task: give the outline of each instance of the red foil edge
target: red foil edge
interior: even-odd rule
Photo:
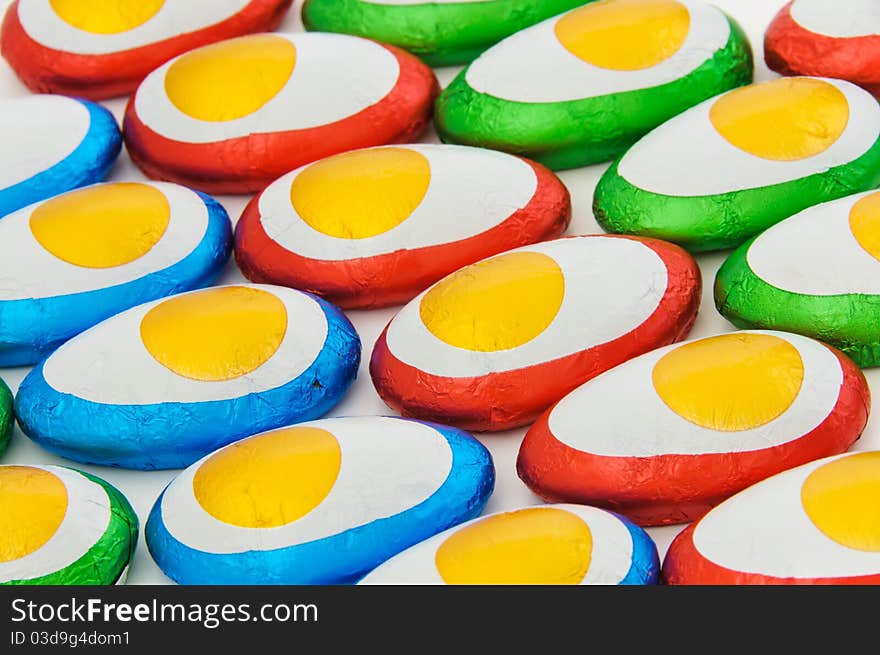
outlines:
[[[765,61],[772,70],[784,75],[806,75],[844,79],[862,86],[875,95],[880,96],[880,35],[870,35],[858,37],[837,38],[811,32],[796,22],[791,14],[791,7],[793,3],[789,3],[777,14],[766,31],[764,43]]]
[[[218,41],[257,32],[272,31],[279,27],[294,0],[253,0],[245,8],[220,23],[141,47],[104,55],[81,55],[49,48],[32,39],[23,28],[18,16],[19,0],[15,0],[6,12],[0,34],[0,51],[24,84],[34,92],[63,94],[98,100],[130,94],[150,72],[172,58],[189,50]]]
[[[386,341],[387,325],[377,341],[370,361],[370,374],[380,397],[393,409],[403,416],[439,422],[472,431],[500,431],[528,424],[551,405],[588,380],[627,360],[661,346],[677,342],[685,338],[696,320],[701,294],[701,274],[693,258],[680,247],[660,240],[619,235],[601,235],[593,238],[624,238],[642,242],[658,254],[667,267],[669,284],[660,304],[651,316],[633,330],[612,341],[560,358],[529,367],[494,373],[483,376],[454,378],[432,375],[402,362],[391,353]]]
[[[837,401],[828,417],[810,432],[790,442],[761,450],[738,453],[714,453],[699,455],[662,455],[651,457],[610,457],[579,451],[557,440],[549,428],[550,410],[543,415],[525,436],[518,456],[517,469],[519,476],[531,490],[549,502],[568,502],[598,506],[623,514],[644,527],[689,522],[699,518],[716,505],[736,493],[779,472],[825,457],[845,452],[860,436],[866,425],[870,408],[870,391],[862,371],[845,355],[830,347],[839,360],[843,370],[843,380]]]
[[[661,578],[664,584],[673,585],[875,585],[880,584],[880,574],[844,577],[804,578],[784,578],[755,573],[736,571],[719,565],[704,557],[696,548],[693,542],[693,535],[697,523],[689,526],[674,539],[670,546],[663,563]]]
[[[412,142],[421,134],[431,117],[434,101],[440,89],[433,71],[417,58],[395,47],[380,44],[392,53],[399,62],[400,75],[393,89],[379,102],[337,122],[312,128],[250,135],[238,138],[202,144],[179,142],[161,136],[141,121],[135,109],[135,93],[126,107],[123,131],[128,151],[133,161],[149,178],[174,182],[213,194],[235,194],[261,191],[267,184],[290,171],[312,162],[344,151],[383,144]]]
[[[528,204],[491,229],[461,240],[437,245],[398,250],[392,253],[346,260],[316,260],[287,250],[267,235],[262,225],[258,196],[251,201],[242,214],[235,231],[235,258],[242,272],[252,282],[283,285],[317,294],[345,309],[366,309],[405,303],[443,277],[465,266],[498,253],[521,246],[557,237],[568,227],[571,217],[571,200],[568,190],[556,176],[542,165],[524,159],[533,169],[537,178],[537,189]]]

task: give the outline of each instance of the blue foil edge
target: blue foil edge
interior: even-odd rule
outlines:
[[[216,200],[205,194],[197,192],[207,207],[209,218],[205,235],[196,247],[185,257],[173,265],[129,282],[96,290],[45,298],[0,301],[0,367],[9,367],[31,365],[41,361],[66,341],[102,321],[132,307],[178,293],[210,286],[219,276],[232,251],[232,226],[226,211]]]
[[[280,387],[227,400],[186,403],[162,403],[142,405],[119,405],[95,403],[67,393],[62,393],[49,386],[43,375],[44,362],[32,369],[20,386],[15,403],[16,417],[24,433],[48,451],[78,462],[144,470],[184,468],[216,449],[250,435],[295,423],[319,418],[339,402],[357,376],[362,344],[353,326],[338,308],[308,293],[318,303],[327,317],[328,333],[320,353],[306,371]]]
[[[99,104],[79,98],[72,98],[86,107],[90,117],[89,128],[84,138],[73,152],[53,166],[23,181],[0,190],[0,217],[39,201],[44,200],[67,191],[98,182],[104,179],[121,151],[122,137],[118,126],[111,112]]]
[[[180,584],[229,585],[270,584],[310,585],[351,584],[394,555],[449,528],[478,516],[494,490],[495,468],[489,451],[471,435],[458,429],[426,422],[414,421],[433,427],[446,439],[453,453],[452,467],[446,480],[434,494],[419,504],[398,514],[362,525],[323,539],[269,551],[249,551],[231,554],[209,553],[191,548],[177,540],[168,532],[161,517],[161,506],[164,490],[152,508],[145,529],[146,543],[153,558],[166,575]]]
[[[624,516],[611,512],[623,523],[629,532],[633,543],[630,569],[618,585],[648,585],[659,584],[660,564],[658,551],[655,543],[645,530],[632,522]]]

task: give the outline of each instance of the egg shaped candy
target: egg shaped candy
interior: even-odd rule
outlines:
[[[236,258],[243,273],[253,281],[280,284],[314,292],[341,306],[360,308],[404,303],[450,272],[495,253],[561,235],[572,216],[569,194],[563,183],[543,166],[502,153],[463,146],[411,145],[373,148],[333,156],[292,172],[275,182],[249,205],[236,227]]]
[[[450,529],[403,552],[380,566],[362,580],[360,584],[387,585],[643,585],[657,583],[660,567],[656,545],[644,531],[621,516],[591,507],[572,505],[547,505],[488,515]]]
[[[0,377],[0,456],[5,451],[11,439],[14,424],[13,403],[13,397],[11,392],[5,383]]]
[[[701,584],[716,585],[739,584],[880,584],[880,452],[870,451],[840,455],[812,462],[779,474],[741,492],[723,503],[681,533],[671,544],[663,565],[663,577],[668,584]]]
[[[387,417],[362,417],[321,420],[256,435],[221,449],[189,467],[167,487],[154,506],[146,526],[147,545],[160,568],[175,581],[185,584],[339,584],[352,582],[396,553],[449,527],[478,515],[493,490],[495,473],[489,452],[468,434],[448,427]]]
[[[847,197],[810,208],[776,225],[732,253],[719,270],[715,282],[715,302],[721,314],[738,326],[779,329],[811,336],[836,346],[863,367],[880,365],[880,221],[880,192],[870,192]]]
[[[783,7],[770,24],[765,35],[764,49],[766,63],[772,69],[784,75],[814,75],[849,80],[862,86],[876,95],[880,94],[880,6],[873,0],[796,0]]]
[[[0,35],[2,54],[25,84],[36,92],[56,92],[98,99],[129,94],[148,73],[174,56],[206,44],[254,32],[270,31],[278,26],[293,0],[16,0],[7,10]]]
[[[808,207],[880,185],[880,108],[876,99],[857,86],[841,80],[795,77],[774,80],[737,89],[693,108],[649,133],[611,166],[601,178],[594,194],[594,211],[598,222],[609,231],[668,239],[697,252],[731,247]]]
[[[177,185],[165,183],[106,183],[72,191],[13,213],[0,222],[0,261],[4,262],[3,283],[0,287],[0,366],[33,365],[71,337],[113,315],[141,303],[210,284],[218,277],[231,251],[232,227],[225,210],[212,198]]]
[[[138,540],[138,518],[123,494],[105,481],[87,473],[59,466],[0,466],[0,564],[0,585],[111,585],[124,583]]]
[[[482,146],[528,156],[554,169],[573,168],[611,159],[654,127],[694,105],[721,92],[752,81],[751,49],[739,26],[717,8],[696,0],[599,0],[516,33],[484,53],[454,80],[437,101],[436,125],[442,140]]]
[[[114,118],[106,109],[92,102],[54,95],[34,95],[0,101],[0,143],[4,144],[0,158],[0,217],[31,204],[69,190],[101,181],[114,163],[121,149],[122,138]]]
[[[113,317],[68,341],[27,375],[16,396],[16,414],[23,431],[46,449],[76,461],[141,469],[182,468],[221,446],[256,432],[322,416],[339,401],[357,374],[361,344],[353,327],[340,311],[325,301],[287,288],[256,285],[236,285],[195,291],[144,304]]]
[[[662,348],[625,363],[584,384],[555,405],[530,428],[520,448],[517,469],[525,484],[549,501],[590,504],[618,511],[644,526],[691,522],[731,495],[778,472],[821,457],[844,452],[858,439],[867,421],[871,394],[863,375],[852,361],[825,345],[802,336],[776,332],[740,332],[701,339]]]
[[[395,48],[357,37],[334,34],[315,33],[309,34],[260,34],[228,40],[186,53],[152,72],[139,87],[127,107],[124,125],[125,141],[132,159],[150,177],[178,182],[212,193],[244,193],[258,191],[285,173],[316,160],[351,149],[415,140],[427,124],[438,87],[433,72],[414,56]]]
[[[685,338],[695,320],[701,292],[700,271],[691,257],[677,246],[658,241],[604,236],[583,236],[555,240],[510,251],[468,266],[441,280],[404,307],[380,336],[371,355],[370,371],[378,393],[389,406],[404,415],[482,431],[503,430],[532,422],[542,411],[588,379],[641,353]]]
[[[515,32],[559,13],[580,5],[589,0],[464,0],[306,0],[303,6],[302,16],[305,26],[310,30],[345,33],[366,37],[403,48],[419,56],[431,66],[447,66],[467,63],[493,44]]]

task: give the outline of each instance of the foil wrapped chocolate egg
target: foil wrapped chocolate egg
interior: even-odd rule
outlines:
[[[541,165],[499,152],[461,146],[409,145],[366,149],[333,156],[292,172],[271,185],[247,207],[236,227],[236,258],[244,275],[254,281],[285,285],[316,293],[343,307],[364,308],[404,303],[450,272],[495,253],[560,235],[567,226],[572,212],[568,191],[559,179]]]
[[[642,585],[657,583],[660,568],[656,546],[644,531],[623,517],[594,507],[561,504],[531,507],[484,516],[448,530],[417,545],[392,558],[365,577],[360,584],[421,585]]]
[[[693,521],[726,498],[774,474],[815,459],[844,452],[858,439],[868,420],[870,393],[863,375],[851,360],[823,344],[801,336],[779,332],[736,332],[657,349],[598,376],[565,397],[531,427],[521,445],[517,466],[519,475],[534,492],[551,501],[591,504],[620,512],[642,525],[658,525]]]
[[[843,79],[859,84],[876,95],[880,94],[880,9],[874,0],[794,0],[782,8],[767,28],[764,43],[765,61],[770,68],[784,75],[811,75]]]
[[[129,94],[148,73],[176,55],[206,44],[254,32],[270,31],[278,27],[293,0],[108,0],[15,0],[7,10],[0,35],[1,52],[20,78],[28,87],[37,92],[54,92],[98,99]]]
[[[871,451],[845,454],[819,460],[784,472],[746,489],[723,503],[683,531],[671,544],[664,561],[662,575],[668,584],[727,585],[732,584],[791,584],[877,585],[880,577],[880,452]]]
[[[313,296],[279,286],[235,285],[195,291],[140,305],[105,321],[67,342],[28,374],[16,395],[16,414],[23,431],[44,448],[76,461],[141,469],[176,468],[186,466],[219,447],[258,431],[320,417],[338,402],[355,378],[360,358],[360,340],[350,323],[337,308]]]
[[[847,197],[812,207],[778,224],[734,251],[719,269],[715,282],[715,302],[721,314],[738,326],[781,330],[807,335],[824,341],[842,350],[862,367],[880,365],[880,329],[877,324],[880,313],[880,192],[868,192]]]
[[[11,439],[14,424],[13,401],[13,396],[9,388],[4,381],[0,378],[0,456],[5,451]]]
[[[552,18],[510,36],[480,56],[445,89],[437,101],[436,126],[443,141],[487,147],[526,156],[555,169],[573,168],[612,159],[656,126],[708,98],[752,80],[752,54],[747,40],[739,26],[719,9],[698,0],[600,0]]]
[[[493,44],[515,32],[557,14],[585,3],[583,0],[432,0],[305,0],[302,11],[303,22],[309,30],[345,33],[369,38],[403,48],[417,55],[431,66],[447,66],[467,63]]]
[[[594,193],[594,210],[598,222],[610,232],[650,236],[676,242],[695,252],[729,248],[808,207],[880,185],[880,106],[870,94],[847,81],[793,76],[733,90],[689,110],[647,134],[605,172]]]
[[[149,177],[178,182],[207,192],[242,193],[257,191],[287,172],[319,159],[351,149],[415,140],[429,121],[438,84],[431,69],[407,52],[358,37],[325,33],[293,34],[272,33],[241,37],[199,48],[176,58],[153,71],[138,88],[128,104],[124,124],[125,143],[133,160]]]
[[[32,365],[45,357],[68,339],[107,318],[141,303],[211,284],[221,272],[232,248],[232,227],[224,208],[211,198],[181,186],[165,183],[105,183],[69,192],[20,210],[0,220],[0,258],[4,263],[3,285],[0,289],[0,366]]]
[[[436,283],[404,307],[388,325],[374,347],[370,367],[374,385],[386,404],[404,415],[481,431],[506,429],[532,422],[541,412],[588,379],[648,350],[684,339],[695,319],[701,291],[700,272],[692,258],[676,246],[659,241],[609,236],[584,236],[560,239],[513,250],[465,267]]]
[[[14,466],[0,466],[0,557],[0,585],[104,585],[123,584],[136,547],[138,535],[138,519],[125,497],[106,481],[84,472],[57,466]]]
[[[114,163],[121,149],[122,139],[115,120],[108,110],[95,103],[57,95],[34,95],[18,98],[6,99],[0,102],[0,140],[4,145],[0,160],[0,217],[31,204],[66,191],[101,181]]]
[[[494,488],[494,468],[488,451],[468,434],[448,427],[388,417],[358,417],[315,421],[253,436],[214,452],[185,470],[165,490],[155,503],[146,526],[146,542],[159,567],[172,579],[183,584],[340,584],[354,581],[396,553],[443,530],[478,515]]]

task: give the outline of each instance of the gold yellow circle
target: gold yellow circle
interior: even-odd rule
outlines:
[[[291,186],[290,195],[292,204],[300,218],[317,231],[332,237],[344,239],[364,239],[382,234],[396,227],[407,219],[424,199],[431,180],[431,166],[424,155],[409,148],[389,147],[350,152],[328,158],[311,165],[296,176]]]
[[[435,555],[435,564],[440,575],[448,585],[536,585],[573,585],[581,583],[589,568],[592,555],[592,534],[586,523],[573,513],[555,508],[530,508],[484,518],[453,533],[438,548]]]
[[[874,258],[880,260],[880,192],[876,192],[862,198],[854,204],[850,212],[849,221],[851,232],[861,247]]]
[[[815,526],[830,539],[843,546],[856,550],[870,552],[880,552],[880,452],[864,452],[850,455],[834,460],[815,469],[804,482],[801,491],[801,501],[808,516]]]
[[[326,498],[335,484],[341,465],[341,451],[337,439],[327,430],[308,427],[292,427],[248,438],[211,455],[199,468],[193,479],[193,494],[203,509],[219,521],[244,528],[271,528],[289,524],[308,514]]]
[[[165,4],[165,0],[50,0],[50,5],[56,14],[65,22],[81,30],[91,33],[109,35],[129,31],[145,23],[155,16]]]
[[[849,122],[850,110],[846,96],[836,86],[823,80],[808,78],[784,78],[747,86],[727,93],[714,102],[710,110],[710,119],[716,130],[733,146],[760,158],[777,161],[794,161],[816,156],[829,148],[841,137]]]
[[[30,217],[30,230],[40,245],[57,258],[76,266],[99,269],[116,267],[135,261],[149,252],[164,235],[170,221],[171,210],[166,196],[153,186],[137,183],[115,183],[95,186],[70,192],[47,201],[35,208]]]
[[[181,56],[168,68],[165,78],[165,87],[168,97],[178,110],[190,117],[203,121],[220,122],[239,119],[254,113],[276,96],[288,82],[296,65],[296,48],[290,40],[277,35],[261,34],[237,38],[202,47]]]
[[[564,276],[557,262],[549,256],[535,252],[515,252],[496,257],[464,268],[442,280],[424,295],[420,304],[420,317],[427,329],[436,337],[448,345],[472,351],[491,352],[511,349],[529,342],[548,328],[561,308],[565,287]]]
[[[61,525],[67,512],[68,496],[65,484],[54,474],[45,470],[28,466],[2,466],[0,470],[0,562],[7,562],[22,558],[35,552],[45,545],[55,534]]]
[[[783,414],[799,395],[804,380],[804,365],[798,349],[782,338],[766,334],[735,333],[699,340],[676,348],[665,355],[654,366],[652,377],[655,390],[664,403],[674,412],[691,423],[716,431],[729,432],[752,429],[766,424]]]
[[[555,24],[555,34],[560,43],[571,53],[585,62],[604,69],[627,71],[650,68],[666,60],[680,50],[686,40],[690,30],[690,14],[687,8],[676,0],[601,0],[586,5],[563,16]]]
[[[269,360],[280,347],[287,330],[288,316],[284,303],[273,294],[260,289],[234,286],[208,289],[171,298],[150,309],[141,321],[140,332],[145,347],[155,360],[170,370],[186,378],[209,382],[235,379],[252,372]]]

